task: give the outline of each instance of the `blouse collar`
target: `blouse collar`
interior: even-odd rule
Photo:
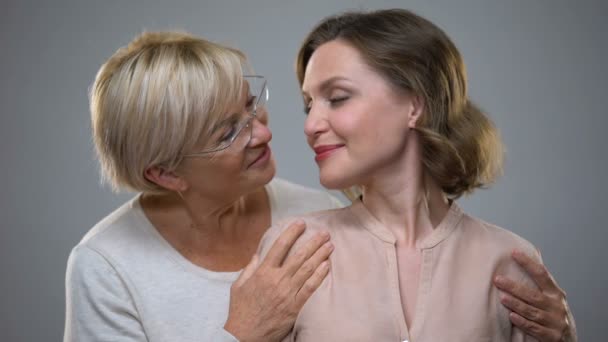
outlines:
[[[416,243],[416,246],[421,249],[426,249],[433,248],[446,239],[449,235],[458,225],[464,214],[460,207],[454,202],[452,202],[448,211],[438,226],[434,228],[430,235],[426,236],[423,240]],[[353,202],[349,209],[360,222],[362,226],[379,239],[390,244],[395,244],[396,240],[392,232],[373,216],[365,206],[360,199]]]

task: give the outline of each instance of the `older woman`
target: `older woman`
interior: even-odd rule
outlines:
[[[257,258],[250,263],[261,237],[271,223],[285,216],[339,205],[337,201],[324,193],[304,188],[279,179],[273,180],[275,166],[269,145],[271,134],[267,127],[266,84],[263,77],[242,75],[246,60],[240,52],[186,34],[172,33],[148,33],[140,36],[125,48],[118,50],[100,69],[90,94],[94,139],[105,177],[117,189],[131,189],[141,193],[97,224],[71,253],[67,273],[67,312],[65,341],[203,341],[272,340],[287,333],[299,309],[328,272],[327,258],[332,248],[327,233],[317,234],[296,256],[285,259],[285,253],[304,227],[296,224],[275,246],[272,257],[256,268]]]
[[[499,273],[533,287],[535,282],[511,260],[511,250],[516,249],[538,258],[534,247],[521,237],[464,213],[454,199],[492,182],[501,170],[502,148],[497,131],[489,119],[468,99],[465,69],[459,52],[445,33],[432,23],[406,10],[383,10],[369,13],[354,12],[335,16],[322,21],[306,38],[299,52],[296,66],[307,113],[305,131],[310,147],[314,150],[322,184],[329,189],[360,187],[361,195],[349,207],[308,214],[300,217],[306,222],[309,234],[322,227],[330,227],[335,250],[330,257],[333,270],[303,308],[287,341],[527,341],[533,339],[517,326],[518,320],[500,303],[503,296],[491,283]],[[538,337],[547,340],[561,340],[568,329],[565,310],[563,316],[548,325],[557,327],[552,335]],[[263,255],[283,228],[279,223],[267,232],[259,248]],[[543,321],[532,315],[527,319]]]
[[[262,263],[254,254],[261,237],[270,225],[285,217],[340,206],[337,201],[326,194],[274,178],[275,166],[269,145],[271,134],[267,127],[267,89],[264,77],[247,75],[247,62],[240,52],[183,33],[145,33],[115,53],[101,68],[91,89],[91,110],[94,141],[105,178],[116,189],[134,190],[140,193],[98,223],[72,251],[68,264],[66,284],[67,303],[65,341],[277,341],[289,332],[300,309],[330,270],[327,259],[333,248],[326,233],[311,234],[311,239],[298,239],[304,245],[285,257],[305,228],[297,222],[277,238]]]

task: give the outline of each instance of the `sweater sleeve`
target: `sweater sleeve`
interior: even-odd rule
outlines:
[[[145,328],[132,295],[122,277],[112,264],[100,253],[86,246],[78,246],[73,249],[68,260],[66,275],[66,313],[64,337],[64,342],[81,341],[104,341],[131,342],[148,341],[154,338],[147,336]],[[206,328],[200,341],[239,342],[236,338],[219,326]]]
[[[64,337],[64,342],[75,341],[148,341],[133,300],[125,284],[111,264],[99,253],[85,246],[77,246],[72,251],[68,260],[66,275],[66,313]]]

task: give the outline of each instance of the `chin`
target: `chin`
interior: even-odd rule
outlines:
[[[325,171],[320,170],[319,178],[321,185],[327,189],[334,190],[340,190],[349,188],[357,183],[355,182],[343,172],[329,172],[329,170]]]
[[[263,181],[263,185],[267,184],[273,179],[276,174],[276,164],[274,158],[271,158],[268,165],[265,169],[261,177]]]
[[[249,174],[246,178],[241,181],[241,190],[242,194],[245,194],[260,190],[262,188],[272,181],[276,173],[274,161],[270,161],[272,162],[267,166],[262,169],[258,169],[255,174]]]

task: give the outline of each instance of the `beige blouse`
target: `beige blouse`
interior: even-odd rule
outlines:
[[[300,217],[308,223],[305,237],[299,239],[295,249],[321,228],[329,230],[335,249],[330,258],[332,267],[326,279],[305,305],[297,318],[294,328],[284,341],[350,341],[408,341],[412,342],[533,341],[510,323],[507,309],[500,303],[499,292],[492,284],[493,275],[500,274],[528,284],[534,283],[510,257],[512,249],[517,248],[538,258],[536,250],[531,244],[515,234],[465,214],[456,203],[452,204],[445,218],[418,246],[422,252],[422,258],[416,308],[411,327],[407,326],[401,305],[395,239],[391,231],[376,220],[361,202],[357,201],[350,207],[314,213]],[[260,252],[263,257],[281,231],[293,220],[288,220],[269,229],[260,244]]]

